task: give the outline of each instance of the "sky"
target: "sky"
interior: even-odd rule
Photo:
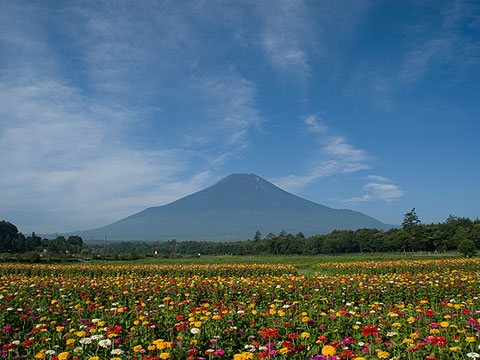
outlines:
[[[23,232],[47,233],[82,230],[103,226],[151,206],[159,206],[202,189],[233,173],[254,173],[299,196],[333,208],[358,210],[389,224],[401,224],[404,214],[414,207],[423,223],[442,222],[450,215],[474,218],[480,217],[480,139],[480,3],[476,1],[352,1],[346,0],[156,1],[29,1],[3,0],[0,7],[0,218],[14,223]]]

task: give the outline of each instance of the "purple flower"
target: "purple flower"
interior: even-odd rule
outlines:
[[[221,349],[217,349],[219,350],[216,350],[214,354],[217,356],[223,356],[225,353],[225,351]]]

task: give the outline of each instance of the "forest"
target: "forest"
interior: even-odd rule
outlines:
[[[384,231],[364,228],[356,230],[335,230],[328,234],[306,237],[303,233],[291,234],[283,230],[277,235],[269,232],[264,238],[258,230],[252,238],[244,241],[226,242],[177,241],[173,239],[166,242],[121,242],[91,245],[92,249],[105,255],[111,254],[113,258],[118,259],[122,257],[117,254],[193,255],[197,254],[210,255],[307,255],[392,252],[436,252],[459,251],[470,257],[480,248],[480,220],[450,216],[442,223],[423,225],[413,209],[405,214],[401,227]]]

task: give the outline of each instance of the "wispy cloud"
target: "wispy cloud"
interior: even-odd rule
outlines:
[[[256,106],[256,88],[254,83],[246,79],[232,66],[220,68],[212,59],[202,58],[203,51],[197,29],[174,6],[151,3],[136,6],[133,12],[131,3],[102,2],[94,6],[79,7],[74,4],[59,5],[47,30],[40,5],[29,5],[30,18],[24,19],[25,8],[18,4],[4,5],[6,11],[0,12],[0,25],[9,22],[5,32],[0,30],[0,44],[9,58],[0,60],[0,158],[4,169],[0,178],[0,212],[11,214],[29,213],[28,217],[8,218],[28,231],[47,232],[89,228],[104,225],[149,206],[161,205],[209,185],[216,177],[215,168],[249,145],[249,135],[262,121]],[[65,62],[57,46],[49,41],[49,30],[61,26],[62,46],[67,47],[72,60]],[[173,118],[168,109],[176,105],[178,116]],[[147,138],[143,133],[151,131],[159,134]],[[188,112],[183,109],[187,103],[191,107]]]
[[[247,136],[250,130],[259,126],[262,120],[256,107],[256,88],[254,83],[243,78],[232,68],[225,72],[212,77],[196,78],[192,80],[192,88],[202,96],[204,102],[203,109],[208,115],[211,123],[202,124],[202,128],[194,130],[198,133],[210,133],[211,139],[217,141],[223,138],[223,144],[227,147],[237,147],[244,148],[248,146],[248,140]]]
[[[285,189],[291,191],[300,189],[319,179],[335,175],[342,174],[353,173],[362,170],[371,169],[370,161],[374,158],[364,150],[357,148],[348,142],[346,138],[335,134],[328,126],[323,124],[321,118],[317,115],[310,115],[303,118],[304,123],[309,131],[316,134],[318,137],[319,148],[316,153],[316,158],[310,160],[309,169],[300,175],[291,175],[279,178],[273,180],[276,184]]]
[[[366,177],[369,180],[373,180],[363,186],[363,190],[366,194],[348,199],[343,201],[350,203],[355,204],[380,200],[389,202],[397,200],[403,196],[404,192],[396,185],[391,182],[391,180],[385,177],[376,175],[370,175]]]
[[[310,15],[307,8],[302,0],[283,0],[275,3],[261,2],[258,3],[259,14],[262,19],[260,38],[261,47],[272,66],[278,71],[284,75],[293,75],[300,83],[304,83],[310,75],[311,69],[309,62],[310,61],[308,53],[309,47],[313,45],[311,41],[315,28],[311,21]]]
[[[402,42],[397,43],[399,56],[392,59],[377,61],[369,59],[360,63],[352,79],[349,91],[355,96],[368,94],[375,108],[391,109],[395,106],[397,93],[423,81],[427,80],[429,75],[440,73],[444,74],[444,81],[458,81],[477,72],[480,65],[480,3],[473,1],[457,0],[446,3],[419,3],[419,7],[426,6],[429,12],[433,11],[438,12],[439,16],[426,19],[406,24],[403,30]]]
[[[58,214],[48,220],[44,218],[43,230],[72,230],[69,225],[84,226],[101,225],[147,206],[158,205],[175,199],[205,185],[205,176],[197,174],[185,181],[176,180],[188,163],[185,153],[174,149],[158,150],[142,150],[120,144],[122,133],[118,125],[127,117],[135,116],[130,111],[112,108],[83,98],[76,90],[62,84],[51,81],[25,86],[13,86],[1,85],[0,90],[0,116],[10,121],[2,123],[3,132],[0,138],[0,151],[5,169],[0,180],[1,189],[0,202],[4,210],[21,208]],[[42,226],[37,225],[37,231],[42,231]]]
[[[420,34],[413,32],[417,37],[410,45],[410,49],[406,54],[400,75],[401,78],[407,81],[412,82],[417,80],[434,68],[439,65],[452,65],[458,68],[456,70],[462,72],[474,65],[480,65],[478,58],[480,51],[480,42],[478,35],[480,28],[480,5],[474,2],[459,0],[449,3],[448,7],[442,12],[443,20],[442,26],[434,31],[430,31],[420,28]],[[466,37],[466,31],[470,34]]]

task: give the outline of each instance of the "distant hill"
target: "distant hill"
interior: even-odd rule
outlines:
[[[185,240],[227,241],[250,239],[257,229],[265,236],[270,232],[278,234],[282,229],[290,233],[303,232],[306,236],[328,233],[335,229],[344,229],[373,228],[386,230],[392,227],[362,213],[344,209],[333,209],[304,199],[285,191],[260,177],[253,174],[234,174],[224,178],[212,186],[163,206],[149,208],[101,228],[76,232],[86,240],[101,240],[106,236],[109,241],[116,240],[168,240],[172,239]]]

